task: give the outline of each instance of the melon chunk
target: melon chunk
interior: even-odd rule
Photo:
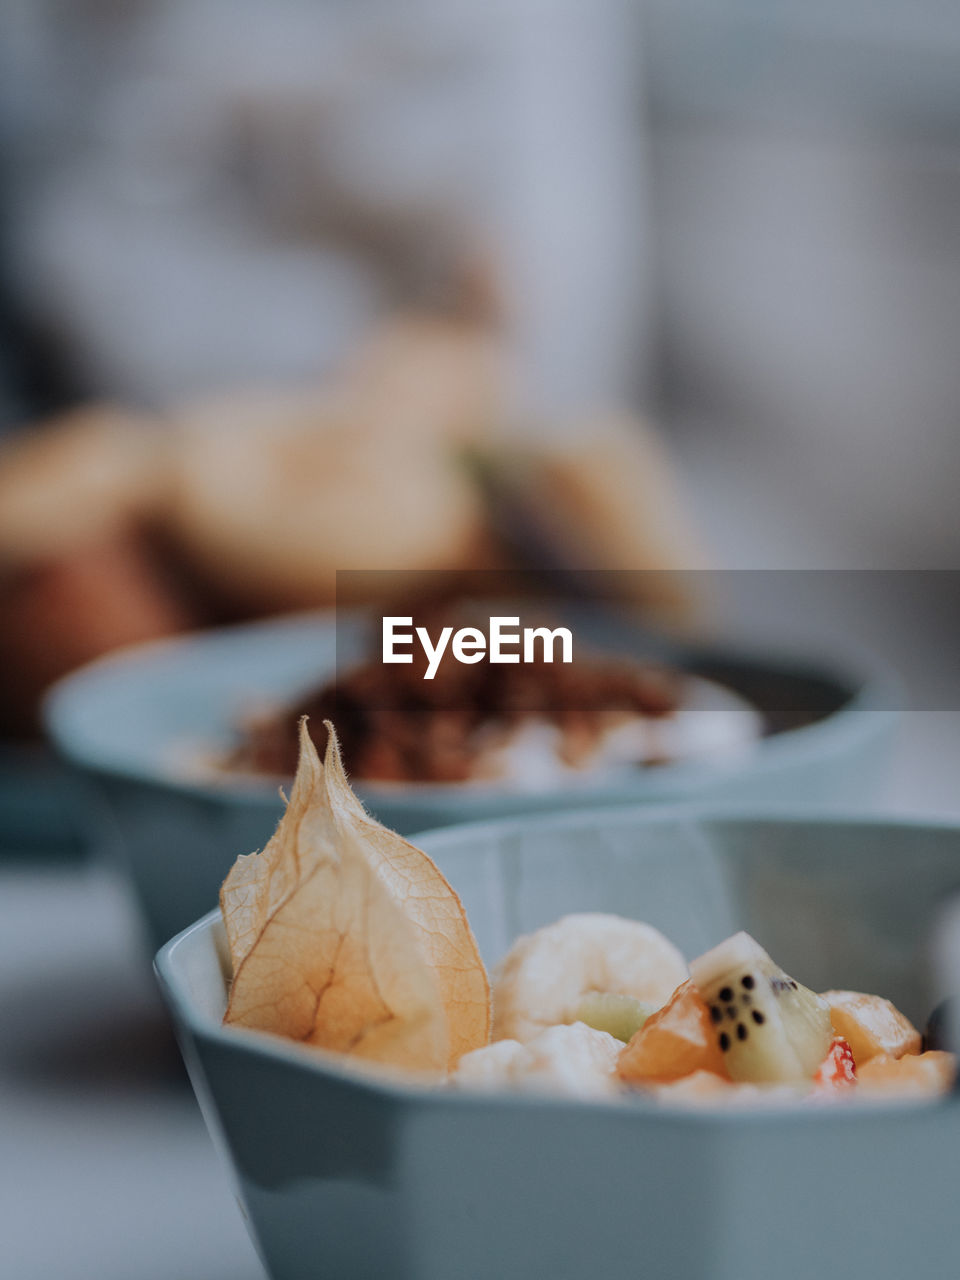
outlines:
[[[652,1094],[660,1101],[679,1104],[722,1104],[727,1101],[735,1088],[731,1081],[707,1070],[699,1070],[675,1080],[655,1082],[650,1082]]]
[[[853,991],[831,990],[822,994],[829,1007],[832,1025],[836,1034],[847,1039],[858,1067],[881,1054],[897,1060],[907,1054],[920,1054],[922,1037],[905,1016],[888,1000],[882,997]]]
[[[594,1029],[606,1032],[626,1044],[656,1008],[654,1004],[641,1001],[632,996],[615,992],[591,992],[582,997],[574,1012],[571,1022],[581,1022]]]
[[[906,1054],[899,1058],[882,1055],[875,1056],[858,1071],[858,1090],[880,1094],[930,1096],[946,1093],[952,1087],[956,1074],[956,1060],[953,1054],[945,1051],[930,1050],[921,1054]]]
[[[662,1083],[703,1071],[727,1077],[723,1054],[718,1047],[708,1008],[693,983],[687,980],[678,987],[667,1004],[648,1018],[620,1054],[617,1070],[621,1079],[630,1084]]]
[[[792,1085],[759,1085],[733,1082],[706,1071],[699,1071],[678,1080],[654,1085],[648,1090],[658,1103],[670,1106],[695,1108],[702,1107],[718,1110],[754,1111],[797,1106],[805,1103],[805,1092]]]
[[[828,1005],[823,999],[785,974],[751,936],[741,931],[690,963],[690,974],[709,1010],[715,1041],[723,1056],[727,1070],[732,1080],[750,1083],[802,1083],[811,1081],[829,1050],[833,1035]]]

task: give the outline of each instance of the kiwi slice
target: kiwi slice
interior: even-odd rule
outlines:
[[[691,977],[708,1007],[727,1070],[734,1081],[758,1083],[797,1083],[812,1079],[830,1046],[832,1034],[829,1006],[825,1000],[787,975],[749,934],[741,931],[690,963]]]

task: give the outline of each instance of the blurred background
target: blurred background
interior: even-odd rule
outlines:
[[[960,14],[941,0],[905,4],[623,2],[393,5],[197,0],[5,0],[0,92],[3,151],[3,418],[7,425],[88,396],[156,409],[254,381],[287,385],[317,378],[356,347],[379,316],[403,306],[446,306],[465,277],[478,278],[506,312],[524,371],[518,413],[591,412],[624,397],[655,412],[694,471],[710,474],[703,510],[712,534],[743,564],[952,565],[955,552],[951,481],[956,464],[957,174]],[[728,509],[745,470],[759,480],[739,530]],[[787,537],[765,528],[774,512]]]
[[[496,5],[236,0],[3,0],[0,54],[0,425],[12,446],[0,453],[0,589],[11,632],[22,615],[29,640],[7,639],[6,667],[37,669],[0,707],[0,722],[23,729],[38,687],[105,647],[193,626],[330,601],[332,567],[452,568],[503,563],[462,456],[479,451],[544,504],[555,501],[549,466],[632,468],[630,483],[584,481],[577,541],[589,567],[940,568],[955,564],[958,372],[952,340],[960,307],[958,201],[960,16],[944,3],[827,5],[559,0]],[[35,626],[84,611],[92,618],[36,653]],[[80,406],[87,416],[25,450],[32,426]]]
[[[69,802],[23,743],[37,738],[37,698],[53,678],[115,645],[334,601],[336,568],[466,570],[512,563],[517,551],[490,501],[489,483],[536,528],[538,555],[582,568],[931,570],[957,567],[956,480],[960,466],[960,9],[944,0],[726,0],[406,0],[0,0],[0,740],[0,799],[8,808],[5,851],[27,848],[39,820]],[[137,967],[136,927],[110,878],[9,865],[0,910],[0,1008],[27,1030],[1,1052],[8,1131],[24,1158],[0,1170],[18,1278],[252,1277],[260,1274],[189,1099],[157,1058],[150,978]],[[926,708],[911,719],[888,806],[956,812],[957,714]],[[49,1197],[70,1204],[74,1270],[36,1226]],[[59,1030],[44,1011],[61,998],[64,956],[87,957]],[[123,1184],[126,1216],[105,1242],[101,1199]],[[123,1066],[113,1073],[117,1010],[126,1017]],[[83,1041],[77,1075],[50,1067]],[[151,1176],[144,1179],[144,1140],[156,1145]],[[75,1137],[76,1157],[62,1164],[64,1132]]]

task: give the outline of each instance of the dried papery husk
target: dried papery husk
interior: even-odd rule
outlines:
[[[299,766],[286,812],[264,852],[239,858],[222,886],[221,904],[234,972],[225,1022],[268,1031],[315,1046],[396,1067],[435,1072],[450,1070],[464,1053],[489,1041],[490,997],[487,976],[460,900],[432,861],[425,854],[368,816],[353,794],[344,773],[335,732],[329,721],[326,757],[322,765],[303,720],[301,724]]]

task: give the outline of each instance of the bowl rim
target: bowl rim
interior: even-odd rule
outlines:
[[[177,951],[198,933],[208,934],[222,919],[217,906],[162,945],[154,959],[154,969],[164,1000],[176,1023],[190,1039],[212,1043],[228,1051],[295,1066],[319,1078],[333,1080],[359,1094],[388,1104],[464,1108],[542,1107],[557,1113],[613,1111],[627,1123],[643,1122],[700,1126],[795,1124],[874,1124],[934,1108],[940,1113],[960,1110],[960,1087],[942,1097],[879,1101],[858,1100],[852,1107],[837,1103],[788,1105],[751,1108],[714,1108],[659,1102],[641,1095],[598,1099],[476,1090],[457,1090],[404,1081],[396,1077],[357,1070],[336,1053],[306,1046],[271,1033],[226,1025],[195,1008],[178,970]],[[433,845],[456,844],[492,832],[508,838],[526,829],[553,830],[593,822],[615,822],[752,825],[831,826],[940,832],[960,839],[960,819],[922,815],[887,817],[858,809],[824,811],[817,814],[787,809],[765,811],[741,806],[707,805],[641,805],[586,808],[549,814],[531,814],[452,824],[408,837],[429,854]]]
[[[710,642],[682,647],[685,651],[791,674],[827,679],[852,691],[847,703],[820,720],[762,738],[749,756],[720,764],[693,760],[669,764],[578,791],[578,810],[597,802],[627,805],[636,802],[669,804],[682,801],[703,787],[720,787],[724,782],[759,777],[826,756],[877,737],[901,719],[902,684],[895,672],[869,652],[847,648],[834,654],[802,654],[782,648]],[[59,753],[72,764],[99,775],[242,807],[276,806],[279,787],[290,779],[252,776],[188,777],[130,760],[120,752],[93,748],[75,724],[91,691],[104,678],[174,655],[175,660],[199,646],[212,651],[224,643],[267,642],[271,636],[336,625],[335,610],[319,610],[206,629],[123,647],[86,664],[56,681],[44,694],[41,711],[44,729]],[[397,813],[461,804],[544,804],[562,792],[511,792],[495,786],[479,788],[470,785],[418,783],[395,786],[357,780],[357,791],[371,806],[388,805]]]

